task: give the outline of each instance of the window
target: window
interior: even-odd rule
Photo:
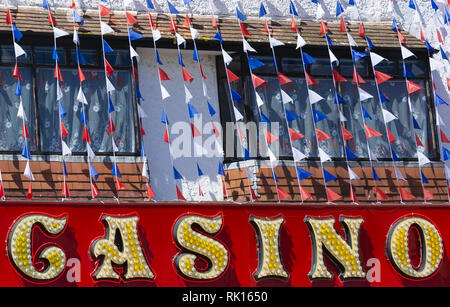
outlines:
[[[22,100],[27,119],[30,136],[30,150],[35,154],[60,154],[61,148],[59,121],[59,107],[56,97],[56,80],[54,76],[54,61],[52,57],[53,48],[45,46],[27,46],[23,48],[28,55],[19,57],[19,69],[21,74]],[[134,87],[128,50],[117,49],[112,53],[107,54],[107,59],[114,68],[114,72],[110,79],[116,90],[110,95],[115,111],[112,116],[116,130],[114,134],[114,139],[120,154],[137,154],[137,144],[135,112],[136,112]],[[91,147],[96,153],[111,153],[111,137],[107,134],[108,122],[108,105],[103,64],[101,57],[95,49],[80,50],[86,62],[82,69],[87,81],[83,83],[83,90],[88,102],[85,106],[89,132],[92,142]],[[19,106],[19,98],[15,94],[17,80],[12,77],[12,70],[14,63],[14,52],[11,46],[1,46],[0,51],[0,88],[1,102],[4,109],[0,116],[0,151],[7,152],[19,152],[23,149],[22,122],[16,117]],[[76,51],[72,48],[57,47],[58,60],[63,80],[61,84],[63,95],[61,103],[66,113],[63,122],[69,133],[65,141],[74,154],[81,154],[87,150],[82,139],[83,125],[81,104],[77,100],[79,88],[79,81],[76,60]]]
[[[417,155],[415,132],[424,146],[419,148],[429,159],[438,159],[434,121],[433,101],[429,93],[429,75],[424,62],[419,59],[406,61],[408,80],[418,84],[424,88],[411,95],[411,103],[414,109],[414,123],[412,119],[407,100],[407,90],[404,77],[404,71],[401,59],[394,59],[377,64],[377,70],[393,76],[391,80],[379,85],[380,91],[390,101],[383,104],[383,108],[395,115],[399,119],[387,123],[387,131],[384,124],[383,115],[371,65],[367,58],[357,62],[357,72],[366,81],[359,86],[375,98],[363,101],[362,106],[368,114],[364,119],[366,124],[384,136],[366,139],[363,117],[357,86],[353,81],[353,63],[351,59],[338,56],[341,64],[336,68],[340,74],[346,78],[348,82],[339,82],[337,90],[344,100],[345,104],[335,104],[334,89],[330,63],[322,49],[311,53],[318,60],[307,67],[307,71],[319,84],[310,88],[325,99],[313,105],[314,109],[324,114],[327,118],[316,123],[316,128],[332,136],[332,139],[320,143],[320,148],[334,159],[345,159],[344,147],[338,111],[342,113],[347,120],[342,124],[355,138],[344,143],[361,159],[369,159],[367,141],[373,154],[379,159],[392,159],[389,147],[388,131],[395,137],[395,141],[391,142],[395,154],[401,159],[415,159]],[[252,72],[267,81],[267,85],[258,87],[256,91],[265,103],[260,110],[271,123],[279,123],[279,155],[281,159],[292,159],[288,128],[294,129],[306,137],[293,141],[292,145],[310,158],[318,158],[318,150],[312,114],[312,107],[309,101],[304,71],[301,57],[277,57],[277,67],[294,82],[282,85],[282,89],[293,99],[292,103],[283,104],[278,79],[272,57],[249,55],[265,64]],[[260,118],[248,68],[247,57],[243,55],[236,55],[229,69],[240,77],[239,82],[233,82],[232,88],[242,96],[242,101],[234,102],[235,106],[244,117],[243,122],[247,123],[253,121],[259,124]],[[221,58],[217,62],[223,126],[228,121],[235,121],[225,73]],[[283,106],[290,111],[299,117],[287,123]],[[266,158],[266,154],[257,153],[259,158]],[[229,160],[239,160],[236,155],[232,158],[228,155]]]

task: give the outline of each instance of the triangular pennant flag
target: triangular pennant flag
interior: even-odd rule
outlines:
[[[358,204],[359,202],[356,194],[354,190],[352,185],[350,185],[350,192],[351,198],[353,203]]]
[[[441,129],[440,132],[441,142],[446,143],[450,143],[450,141]]]
[[[127,189],[116,177],[116,190],[118,191],[125,190]]]
[[[152,31],[152,35],[153,39],[155,42],[159,40],[159,38],[160,40],[162,36],[160,31],[157,29],[153,30]]]
[[[244,118],[243,116],[235,106],[233,107],[234,109],[235,118],[236,122],[237,122],[243,119]]]
[[[240,23],[240,27],[242,35],[245,36],[251,36],[251,35],[248,30],[245,26],[244,24]]]
[[[183,67],[182,66],[182,70],[183,78],[185,82],[190,81],[188,82],[192,83],[194,79],[192,75],[190,75],[188,71]]]
[[[83,140],[89,143],[91,143],[92,142],[90,138],[89,132],[86,125],[84,125],[82,139]]]
[[[134,16],[127,12],[125,12],[126,14],[127,23],[130,25],[137,24],[139,24],[137,19]]]
[[[334,103],[340,105],[346,104],[345,100],[343,98],[338,92],[339,91],[335,90],[335,96]]]
[[[421,89],[423,89],[423,87],[419,85],[408,80],[407,82],[408,94],[410,94],[410,95],[415,92]]]
[[[354,68],[353,79],[353,83],[360,84],[365,84],[366,82],[360,75],[356,70],[356,68]]]
[[[278,195],[280,199],[280,200],[284,200],[285,199],[291,198],[288,193],[285,192],[281,187],[277,187]]]
[[[347,79],[346,79],[341,75],[333,68],[332,73],[333,71],[333,77],[335,82],[347,82]]]
[[[285,109],[286,114],[286,118],[288,121],[289,122],[293,121],[299,118],[299,116],[293,112],[288,110],[289,109]]]
[[[147,190],[147,200],[150,200],[154,198],[155,194],[151,187],[149,183],[146,184]]]
[[[13,33],[14,37],[17,42],[19,42],[23,36],[23,35],[17,27],[13,24],[12,23]]]
[[[392,76],[386,74],[375,70],[375,74],[376,80],[378,85],[381,84],[390,79],[392,79]]]
[[[438,106],[443,105],[447,105],[448,107],[448,104],[439,96],[435,93],[435,105]]]
[[[319,149],[319,156],[322,163],[324,162],[331,161],[331,157],[324,151],[320,148]]]
[[[239,81],[240,80],[238,76],[237,76],[231,71],[227,68],[226,69],[226,70],[229,82]]]
[[[415,129],[422,130],[422,129],[418,123],[414,116],[412,116],[413,124],[413,126]]]
[[[115,32],[109,25],[102,21],[100,23],[101,30],[101,34],[104,35],[111,33],[114,33]]]
[[[23,121],[27,121],[27,119],[23,106],[22,99],[20,99],[20,101],[18,109],[17,117],[22,119]]]
[[[268,145],[269,145],[274,142],[277,142],[279,140],[278,137],[277,137],[268,131],[266,130],[264,130],[265,135],[266,137],[266,141]]]
[[[372,120],[372,118],[365,108],[362,106],[361,105],[363,116],[366,120],[367,118],[371,120]]]
[[[198,163],[197,164],[197,169],[199,178],[200,177],[204,175]]]
[[[285,44],[282,42],[272,37],[271,36],[269,41],[272,48],[280,46],[284,46]]]
[[[7,25],[11,25],[13,22],[13,18],[10,10],[8,7],[6,15],[6,23]]]
[[[291,30],[298,33],[298,28],[296,24],[294,16],[292,16],[291,23],[291,27],[290,25]]]
[[[348,166],[349,179],[352,180],[358,180],[361,178],[349,167]]]
[[[424,147],[424,146],[417,134],[418,133],[415,133],[415,137],[417,146],[419,146]]]
[[[62,155],[65,156],[71,156],[72,154],[72,152],[68,146],[64,141],[61,141],[62,147]]]
[[[116,130],[115,126],[111,117],[110,116],[107,129],[107,133],[108,135],[115,131],[116,131]]]
[[[385,129],[387,129],[388,139],[391,144],[395,142],[396,140],[395,136],[394,136],[388,128]]]
[[[256,50],[250,46],[250,45],[244,38],[243,40],[243,48],[244,52],[246,52],[247,54],[248,51],[252,52],[256,52]]]
[[[312,195],[308,192],[302,187],[300,185],[300,193],[303,200],[307,200],[309,199],[313,200],[315,199],[313,195]]]
[[[331,181],[336,181],[337,179],[337,177],[336,177],[325,169],[324,167],[323,169],[325,182],[327,183]]]
[[[195,116],[200,114],[192,104],[188,104],[188,108],[189,116],[191,119]]]
[[[191,124],[191,130],[193,138],[199,137],[203,137],[203,136],[198,128],[192,123]]]
[[[30,152],[28,148],[27,142],[25,140],[24,145],[21,155],[23,155],[21,156],[29,160],[33,160],[31,158]]]
[[[163,141],[169,144],[170,144],[170,140],[169,135],[168,127],[166,127],[165,130]]]
[[[348,146],[345,146],[347,160],[351,160],[358,159],[358,156],[357,158],[356,154],[353,153]]]
[[[344,198],[329,188],[326,188],[326,190],[327,198],[329,202],[333,202],[337,200]]]
[[[387,59],[371,51],[370,53],[370,57],[372,62],[372,65],[375,66],[381,62],[385,60],[387,61]]]
[[[110,93],[116,90],[115,89],[115,88],[109,79],[110,78],[106,78],[106,88],[108,93]]]
[[[277,158],[274,153],[269,149],[271,148],[267,148],[268,153],[269,157],[271,163],[276,163],[278,159]]]
[[[283,90],[281,90],[281,92],[282,100],[283,104],[292,103],[293,101],[293,99]]]
[[[377,200],[390,200],[391,198],[383,192],[380,188],[376,187],[375,190],[376,188],[376,194]]]
[[[15,57],[17,58],[21,56],[22,55],[26,55],[26,53],[20,45],[19,45],[15,42],[14,41],[14,45]]]
[[[422,170],[420,170],[422,183],[426,184],[429,183],[428,179],[426,178]]]
[[[293,156],[294,162],[297,162],[301,161],[307,157],[303,154],[303,153],[296,149],[297,148],[292,147]]]
[[[160,80],[162,81],[166,81],[170,80],[170,79],[166,72],[160,68],[158,68]]]
[[[399,187],[399,193],[401,197],[401,198],[403,201],[407,201],[410,200],[415,199],[415,196],[414,196],[407,191],[406,189]]]
[[[232,96],[232,100],[235,101],[239,102],[243,99],[242,98],[235,90],[232,89],[234,88],[230,88]]]
[[[311,64],[312,64],[318,60],[316,59],[307,53],[306,52],[302,52],[302,58],[305,65],[307,66]]]
[[[90,143],[86,143],[87,155],[90,158],[88,159],[92,159],[95,158],[95,154],[92,149],[90,145],[88,144]]]
[[[297,32],[297,44],[296,49],[302,48],[303,47],[307,44],[306,42],[300,34],[301,33]]]
[[[358,47],[358,45],[350,33],[347,33],[348,40],[351,47]]]
[[[403,176],[399,169],[394,165],[394,169],[396,176],[397,179],[400,180],[406,181],[406,180]]]
[[[413,53],[408,49],[402,45],[401,44],[401,48],[402,58],[405,59],[406,59],[410,57],[415,57],[415,54]]]
[[[47,13],[48,17],[48,21],[49,25],[51,25],[53,27],[57,25],[56,19],[55,18],[49,9]]]
[[[55,39],[65,36],[68,36],[69,34],[69,33],[58,28],[54,27],[53,26],[54,35]]]
[[[306,171],[301,168],[298,167],[296,168],[297,172],[298,180],[301,181],[302,181],[312,176],[312,174],[311,173]]]
[[[354,50],[352,50],[352,55],[354,62],[358,61],[367,56],[369,55],[366,53],[361,52]]]
[[[93,199],[95,199],[99,194],[99,192],[95,185],[92,182],[91,184],[91,194]]]
[[[225,65],[229,65],[232,62],[232,58],[226,51],[222,49],[222,53],[224,61],[227,64]]]
[[[105,70],[108,77],[112,76],[111,75],[114,71],[114,70],[105,57],[104,60]]]
[[[22,137],[29,139],[30,138],[29,133],[29,132],[26,125],[24,121],[22,123]]]
[[[371,128],[367,125],[365,125],[366,138],[368,139],[372,137],[375,137],[382,136],[382,134],[375,130]]]
[[[358,87],[358,88],[360,99],[361,102],[366,101],[366,100],[374,98],[373,96],[366,91],[361,88]]]
[[[141,34],[134,31],[130,29],[128,31],[130,41],[132,41],[144,38],[145,37]]]
[[[386,109],[382,109],[383,114],[385,121],[385,123],[389,123],[390,122],[397,119],[397,117],[387,110]]]
[[[177,31],[175,34],[177,42],[177,44],[178,46],[183,45],[187,42],[186,41]]]
[[[433,200],[435,198],[433,194],[426,188],[424,186],[423,190],[424,194],[424,198],[426,201]]]
[[[325,22],[322,20],[320,23],[320,27],[319,36],[322,36],[329,32],[329,31]]]
[[[25,177],[29,178],[29,179],[34,181],[35,179],[33,174],[31,170],[29,161],[27,161],[27,163],[23,174],[24,174]]]
[[[257,88],[262,85],[267,85],[267,81],[266,81],[263,79],[259,77],[254,74],[252,74],[252,78],[253,82],[255,88]]]
[[[315,129],[316,131],[318,142],[321,142],[331,138],[331,136],[322,131],[317,128]]]
[[[104,6],[100,4],[99,5],[99,13],[101,17],[108,16],[106,15],[112,14],[112,11],[111,11],[107,8]]]
[[[188,103],[193,99],[193,97],[191,93],[186,85],[184,85],[185,93],[185,102]]]
[[[175,167],[173,167],[173,171],[174,177],[175,180],[184,179],[183,177],[178,171]]]
[[[377,173],[374,167],[372,167],[372,169],[373,179],[377,181],[381,181],[381,180],[377,174]]]
[[[304,135],[295,130],[291,128],[289,128],[289,132],[292,143],[293,142],[302,138],[304,138]]]
[[[322,120],[327,119],[327,116],[324,114],[314,109],[312,109],[313,118],[315,122],[316,123],[321,121]]]
[[[318,82],[313,78],[306,72],[305,71],[305,76],[307,83],[308,86],[314,85],[318,85]]]
[[[286,76],[279,72],[278,71],[278,76],[280,85],[284,85],[292,82],[292,80]]]
[[[308,92],[311,105],[312,104],[314,104],[324,99],[324,98],[315,92],[311,90],[308,89]]]
[[[351,140],[354,138],[352,134],[343,126],[342,125],[342,129],[343,137],[344,141]]]
[[[33,198],[32,191],[32,183],[30,180],[29,185],[27,192],[27,199],[31,200]]]
[[[340,27],[339,31],[341,32],[345,32],[347,28],[346,25],[345,21],[343,16],[341,16],[340,21]]]
[[[421,166],[431,163],[431,162],[422,152],[418,151],[417,154],[418,154],[418,158],[419,166]]]

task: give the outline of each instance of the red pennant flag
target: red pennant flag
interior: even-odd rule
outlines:
[[[329,188],[326,188],[326,190],[327,198],[329,202],[333,202],[339,199],[342,199],[342,196],[341,196]]]
[[[245,140],[246,137],[245,136],[240,128],[239,124],[237,127],[238,129],[239,136],[241,140]]]
[[[345,21],[343,16],[341,16],[340,23],[340,32],[345,32],[346,30],[346,26]]]
[[[146,133],[144,129],[143,130],[142,121],[140,124],[141,135],[144,136],[146,135]]]
[[[375,130],[371,128],[367,125],[365,125],[366,138],[368,139],[372,137],[382,136],[382,134]]]
[[[450,90],[450,78],[447,78],[447,85],[449,92]]]
[[[92,182],[91,184],[91,192],[93,199],[97,197],[99,194],[99,192],[95,185]]]
[[[188,81],[191,83],[192,83],[194,79],[184,67],[182,67],[182,71],[184,80],[185,82]]]
[[[302,197],[303,201],[308,200],[308,199],[313,200],[315,199],[313,195],[312,195],[308,192],[302,187],[300,185],[300,193]]]
[[[414,196],[407,191],[403,188],[399,187],[399,193],[402,199],[402,200],[406,200],[406,201],[410,200],[415,199],[415,196]]]
[[[127,188],[120,182],[118,178],[116,178],[116,189],[117,191],[126,190]]]
[[[104,58],[105,67],[105,71],[106,71],[108,77],[112,76],[111,75],[114,71],[114,70],[107,60],[108,59]]]
[[[246,27],[241,23],[240,24],[241,31],[243,36],[251,36],[251,35],[248,31]]]
[[[230,82],[239,81],[239,77],[237,76],[231,71],[228,68],[226,69],[229,81]]]
[[[22,78],[20,72],[18,68],[18,64],[16,63],[14,68],[12,76],[14,77],[12,78],[15,78],[21,81],[22,81]]]
[[[392,134],[388,128],[385,129],[387,129],[388,137],[389,141],[391,144],[395,142],[396,140],[395,136]]]
[[[361,38],[365,38],[366,37],[364,28],[363,23],[360,23],[359,26],[359,33],[358,33]]]
[[[76,9],[76,5],[74,0],[70,0],[69,4],[69,8]]]
[[[354,138],[352,134],[343,126],[342,125],[342,130],[344,141],[348,140],[352,140]]]
[[[0,199],[4,199],[5,195],[3,184],[0,180]]]
[[[354,70],[353,79],[353,83],[357,83],[362,84],[366,83],[366,82],[359,74],[356,70],[355,68]]]
[[[254,188],[249,187],[250,191],[250,196],[252,201],[256,201],[257,199],[257,197],[254,190],[252,189]]]
[[[147,200],[151,200],[155,195],[155,194],[151,187],[149,183],[146,184],[147,190]]]
[[[202,133],[200,132],[196,126],[192,123],[191,124],[191,129],[193,138],[198,137],[203,137]]]
[[[421,146],[424,147],[424,146],[417,134],[415,133],[416,142],[417,146]]]
[[[299,139],[304,138],[304,135],[291,128],[289,128],[289,132],[292,143],[293,142]]]
[[[152,29],[153,29],[157,28],[156,27],[153,21],[151,13],[148,14],[149,18],[149,23],[151,27],[150,31]]]
[[[158,68],[160,79],[162,81],[166,81],[170,80],[170,79],[166,72],[160,68]]]
[[[138,79],[136,67],[133,65],[133,75],[136,82],[137,83],[139,83],[139,79]]]
[[[13,23],[13,19],[12,15],[10,11],[10,9],[7,10],[6,19],[6,23],[7,25],[11,25]]]
[[[277,187],[278,195],[280,200],[282,200],[286,199],[291,198],[289,194],[282,189],[281,187]]]
[[[321,21],[320,28],[319,36],[322,36],[329,32],[328,28],[327,27],[327,26],[324,21]]]
[[[171,16],[170,27],[170,29],[172,33],[178,32],[177,31],[177,27],[172,18]]]
[[[441,44],[443,44],[443,41],[441,33],[438,28],[436,28],[437,36],[440,43]]]
[[[264,32],[268,34],[269,34],[269,31],[270,33],[268,22],[266,18],[265,23],[265,27]]]
[[[30,138],[29,133],[29,132],[26,125],[24,121],[23,120],[22,127],[22,137],[29,139]]]
[[[423,42],[424,41],[426,40],[423,29],[424,28],[420,27],[420,38]]]
[[[284,85],[292,82],[292,80],[286,76],[279,72],[278,71],[278,76],[280,84],[280,85]]]
[[[220,137],[220,133],[218,129],[216,127],[213,120],[211,120],[213,131],[217,139],[218,138]]]
[[[424,194],[424,198],[426,201],[431,200],[433,200],[435,198],[433,194],[426,188],[424,186],[423,190]]]
[[[69,190],[67,182],[64,182],[62,191],[62,195],[66,198],[70,198],[70,190]]]
[[[421,89],[423,89],[423,87],[417,84],[410,81],[407,81],[408,94],[411,94]]]
[[[99,8],[100,16],[103,17],[107,15],[112,14],[112,11],[111,11],[107,8],[104,6],[100,4],[99,3]]]
[[[185,20],[183,24],[181,25],[184,27],[190,27],[191,23],[191,21],[188,15],[186,13],[185,18]]]
[[[31,200],[33,198],[32,193],[32,183],[30,180],[28,189],[27,194],[27,199]]]
[[[331,136],[322,131],[317,128],[315,129],[316,131],[318,142],[321,142],[331,138]]]
[[[262,85],[267,85],[267,81],[266,81],[263,79],[259,77],[254,74],[252,74],[253,84],[254,82],[254,87],[257,88]]]
[[[279,140],[278,137],[277,137],[269,132],[270,131],[265,130],[264,133],[265,131],[266,141],[269,146],[270,144]]]
[[[203,70],[202,65],[203,64],[199,63],[199,67],[201,74],[202,77],[205,81],[207,79],[206,75],[205,75]]]
[[[292,16],[291,25],[290,27],[292,31],[297,32],[298,30],[298,28],[296,24],[294,16]]]
[[[138,24],[139,24],[137,19],[132,15],[130,13],[126,12],[126,16],[127,22],[129,25]]]
[[[201,188],[201,186],[199,183],[199,196],[204,196],[204,194]]]
[[[440,130],[441,142],[446,143],[450,143],[450,141],[447,137],[442,130]]]
[[[78,67],[78,73],[80,82],[86,81],[86,77],[85,76],[81,69],[81,67]]]
[[[166,127],[163,141],[169,144],[170,144],[170,140],[169,135],[168,128]]]
[[[227,190],[226,187],[225,182],[223,179],[222,181],[223,194],[224,198],[227,194]]]
[[[56,26],[57,24],[56,20],[52,13],[51,14],[50,10],[48,10],[48,21],[50,25]]]
[[[391,198],[383,192],[380,188],[376,187],[376,194],[377,200],[390,200]]]
[[[392,76],[386,74],[375,70],[375,75],[377,83],[377,84],[381,84],[388,80],[392,78]]]
[[[176,184],[176,189],[177,199],[180,200],[186,201],[186,200],[182,193]]]
[[[306,82],[307,80],[307,85],[318,85],[318,82],[313,78],[306,72],[305,71]]]
[[[351,198],[354,203],[359,203],[357,196],[354,190],[352,185],[350,185]]]
[[[347,79],[346,79],[336,71],[337,70],[333,68],[333,75],[335,82],[347,82]]]
[[[116,129],[113,122],[112,118],[109,118],[108,128],[107,129],[107,133],[108,135],[115,131],[116,131]]]
[[[54,78],[57,79],[58,79],[62,82],[64,82],[58,63],[56,62],[54,74]]]
[[[83,140],[91,144],[91,140],[90,137],[89,132],[86,125],[84,125],[82,139]]]
[[[62,121],[61,119],[60,122],[61,135],[63,139],[66,138],[69,133],[68,132],[63,122]]]
[[[400,30],[398,30],[397,33],[398,33],[398,37],[401,43],[404,43],[402,44],[406,45],[406,39],[403,34],[402,34]]]
[[[215,18],[213,14],[212,19],[212,27],[217,30],[218,30],[218,26]]]

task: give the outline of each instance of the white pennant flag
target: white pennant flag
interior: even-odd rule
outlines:
[[[427,164],[432,162],[423,154],[424,153],[418,152],[418,153],[418,158],[419,166],[422,166]]]
[[[322,7],[320,3],[320,1],[317,5],[316,18],[317,19],[319,20],[323,18],[325,14],[325,12]]]
[[[102,21],[100,23],[101,27],[101,31],[102,35],[109,34],[109,33],[113,33],[115,32],[109,25]]]
[[[78,33],[74,27],[73,39],[73,43],[76,45],[79,45],[79,38]]]
[[[307,44],[306,42],[301,35],[297,32],[297,45],[296,49],[298,49],[303,47]]]
[[[71,156],[72,154],[72,152],[68,146],[65,142],[66,141],[62,141],[62,155],[65,156]]]
[[[119,151],[118,148],[115,143],[114,138],[111,138],[112,144],[112,148],[114,152],[118,152]]]
[[[160,31],[157,28],[156,30],[152,30],[152,33],[153,39],[155,42],[159,40],[159,38],[160,40],[162,36]]]
[[[275,163],[277,160],[276,156],[274,154],[268,146],[267,148],[268,152],[270,161],[271,163]]]
[[[69,33],[58,28],[54,27],[53,26],[54,36],[56,40],[57,38],[69,35]]]
[[[29,162],[28,160],[25,168],[24,175],[24,176],[34,181],[35,179],[31,170],[29,163]]]
[[[243,119],[243,116],[242,115],[236,107],[234,107],[235,119],[237,121],[239,121]]]
[[[306,155],[305,155],[301,152],[295,148],[293,146],[292,149],[294,162],[298,162],[306,158]]]
[[[281,90],[282,97],[282,101],[284,105],[285,104],[293,102],[293,99],[283,90]]]
[[[348,166],[349,179],[352,180],[358,180],[361,178],[349,167]]]
[[[311,90],[308,90],[310,101],[311,104],[314,104],[324,99],[324,98],[315,92]]]
[[[284,43],[272,37],[270,37],[269,40],[271,47],[272,48],[279,46],[281,46],[285,45]]]
[[[140,57],[139,55],[131,45],[130,46],[130,54],[131,58],[135,57],[138,63],[140,61]]]
[[[17,58],[21,56],[21,55],[25,55],[26,57],[26,52],[24,51],[22,47],[15,42],[14,41],[14,45],[15,57]]]
[[[264,103],[260,95],[255,91],[256,98],[257,102],[257,106],[260,107],[263,105],[264,105]]]
[[[187,85],[184,85],[185,93],[185,102],[186,104],[190,102],[193,98],[193,97],[190,91],[189,90],[186,86]]]
[[[246,169],[248,179],[251,181],[256,180],[256,176],[253,174],[254,173],[250,171],[248,167]]]
[[[110,81],[108,77],[106,77],[106,84],[107,92],[109,93],[115,91],[115,89],[113,85]]]
[[[401,48],[402,58],[405,59],[406,59],[410,57],[415,57],[415,54],[413,53],[408,49],[402,45],[401,44]]]
[[[164,100],[169,97],[170,97],[170,95],[166,88],[161,84],[161,89],[162,99]]]
[[[369,158],[371,161],[378,161],[377,157],[375,156],[371,150],[370,148],[368,152]]]
[[[350,33],[347,33],[348,39],[350,46],[354,47],[358,47],[357,43],[356,42],[352,36],[351,37]]]
[[[372,60],[372,65],[375,66],[384,60],[388,60],[387,59],[373,52],[370,52],[371,62]]]
[[[359,94],[360,98],[361,103],[362,102],[366,100],[374,98],[373,95],[372,95],[366,91],[361,88],[358,87]]]
[[[77,101],[81,102],[82,103],[87,105],[88,103],[83,91],[81,87],[80,87],[77,97]]]
[[[222,49],[222,53],[224,61],[225,62],[227,66],[231,63],[233,59],[232,58],[224,49]]]
[[[385,121],[385,123],[388,123],[392,121],[397,119],[397,117],[390,112],[384,109],[382,109],[383,114]]]
[[[331,161],[331,157],[324,151],[320,148],[319,149],[319,154],[321,162]]]
[[[22,99],[20,96],[20,102],[18,110],[17,117],[22,119],[23,121],[27,121],[27,119],[23,106]]]
[[[87,141],[86,143],[87,154],[89,158],[90,159],[96,158],[94,157],[96,156],[89,143]]]
[[[223,156],[224,155],[224,151],[222,146],[216,137],[215,141],[217,152],[220,156]]]
[[[59,80],[57,80],[57,90],[56,88],[57,94],[57,101],[61,100],[63,98],[63,94],[60,86]]]
[[[202,78],[202,82],[203,92],[204,97],[209,98],[210,98],[208,93],[206,84],[204,80]]]
[[[398,180],[402,180],[406,181],[406,180],[398,168],[394,165],[394,169],[395,171],[396,177]]]
[[[443,65],[440,61],[433,59],[435,58],[430,57],[429,59],[430,63],[430,67],[432,71],[439,70],[443,67]]]
[[[332,51],[331,52],[330,48],[328,48],[330,60],[330,61],[332,64],[335,63],[337,64],[335,65],[339,65],[339,61]]]
[[[178,47],[179,46],[186,43],[186,40],[178,33],[176,33],[177,43]]]
[[[243,48],[244,52],[248,53],[246,52],[250,51],[253,52],[258,52],[253,48],[252,48],[248,42],[244,39],[243,40]]]
[[[145,160],[143,164],[142,177],[144,177],[148,179],[149,179],[149,177],[147,167],[147,161]]]
[[[347,120],[347,119],[341,111],[339,109],[339,114],[340,122],[346,122]]]
[[[199,36],[199,34],[198,30],[194,29],[196,28],[190,27],[190,31],[192,39],[194,40],[198,38]]]
[[[140,105],[141,104],[137,104],[138,114],[139,118],[146,118],[147,116],[147,115],[144,111]]]

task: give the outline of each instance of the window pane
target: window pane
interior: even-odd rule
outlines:
[[[86,60],[86,64],[90,65],[94,65],[98,64],[98,55],[97,50],[93,50],[83,49],[78,52],[80,52],[82,57]],[[70,57],[71,64],[77,64],[76,49],[71,49],[71,59]],[[81,59],[80,62],[82,62]]]
[[[408,70],[408,75],[407,73],[408,78],[426,78],[425,64],[423,61],[417,60],[409,60],[404,62]],[[403,72],[403,62],[399,61],[398,68],[400,72]]]
[[[346,77],[353,78],[354,71],[353,70],[353,61],[350,59],[340,59],[340,74]],[[366,58],[364,58],[356,62],[356,68],[358,73],[362,78],[367,77],[368,73],[368,63]]]
[[[2,112],[0,112],[0,150],[5,151],[21,151],[23,148],[24,139],[22,136],[22,119],[18,118],[17,115],[20,102],[20,98],[15,95],[17,84],[17,80],[12,77],[12,67],[0,67],[0,99],[2,107]],[[31,140],[27,143],[31,152],[36,150],[35,128],[34,125],[35,120],[33,98],[32,73],[31,68],[20,67],[20,72],[23,81],[21,81],[22,97],[21,95],[24,110],[27,118],[27,126]]]
[[[110,135],[107,135],[108,119],[108,105],[105,86],[105,76],[103,70],[93,70],[85,69],[84,73],[89,81],[83,84],[84,92],[88,102],[86,113],[90,135],[92,142],[91,147],[95,152],[108,153],[112,151]],[[115,71],[110,79],[116,89],[111,96],[115,111],[111,114],[116,129],[114,136],[115,142],[120,152],[129,153],[136,153],[133,90],[131,84],[131,75],[129,71]],[[54,70],[50,68],[37,68],[38,80],[46,80],[38,88],[38,104],[42,150],[46,152],[61,152],[58,106],[56,99],[56,81],[53,77]],[[61,69],[64,81],[61,86],[63,94],[62,104],[67,114],[62,121],[69,133],[65,140],[73,152],[85,152],[85,144],[82,139],[83,125],[81,118],[82,106],[77,100],[79,85],[77,71],[70,69]]]
[[[253,69],[253,73],[256,74],[276,74],[276,69],[274,64],[273,57],[269,56],[249,56],[256,59],[264,63],[265,65],[255,69]]]
[[[35,63],[38,64],[46,64],[51,65],[55,63],[55,61],[53,58],[53,47],[43,47],[39,46],[34,48],[35,53],[34,51]],[[60,47],[57,48],[58,62],[61,66],[62,65],[66,63],[64,48]]]
[[[319,58],[314,63],[310,65],[310,69],[311,69],[310,73],[313,75],[327,76],[331,76],[331,72],[330,61],[329,59]]]
[[[375,70],[385,73],[392,76],[397,75],[396,64],[396,62],[394,61],[384,61],[386,60],[382,61],[378,64],[376,66]]]
[[[303,63],[301,58],[283,58],[282,61],[282,69],[284,73],[303,73],[304,69],[303,68]]]
[[[0,62],[3,63],[15,63],[15,52],[13,46],[0,46]],[[23,55],[17,58],[18,62],[20,63],[29,64],[31,63],[32,53],[31,48],[28,46],[20,46],[23,48],[27,55]]]
[[[114,67],[118,67],[131,66],[130,55],[129,51],[127,50],[115,50],[114,52],[108,53],[106,54],[106,58],[110,65]]]

